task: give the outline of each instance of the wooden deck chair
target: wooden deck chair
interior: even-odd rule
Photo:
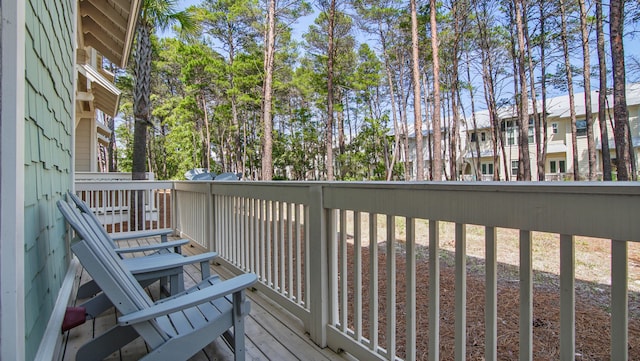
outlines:
[[[168,252],[172,249],[177,253],[181,253],[181,246],[187,244],[189,241],[185,239],[170,241],[166,237],[174,231],[171,229],[163,229],[143,231],[127,232],[123,234],[110,234],[102,227],[102,231],[112,243],[114,248],[118,254],[123,255],[128,253],[153,251],[159,253],[164,253]],[[122,248],[118,246],[117,241],[141,238],[156,237],[161,236],[161,242],[159,243],[136,247]],[[99,219],[85,202],[72,192],[68,192],[66,197],[81,211],[89,215],[92,220],[97,224],[102,225]]]
[[[168,296],[184,291],[184,285],[183,266],[194,264],[199,264],[203,280],[210,276],[210,269],[209,262],[218,255],[214,251],[192,256],[185,256],[181,254],[168,251],[147,256],[121,259],[124,265],[144,287],[158,281],[162,282],[161,287]],[[86,308],[86,313],[92,317],[96,317],[111,307],[111,303],[105,295],[100,293],[101,289],[94,279],[85,283],[79,287],[76,298],[81,299],[91,298],[77,306]],[[68,214],[74,214],[80,219],[83,214],[87,223],[100,237],[95,237],[93,241],[101,243],[117,252],[114,247],[114,242],[110,239],[109,235],[91,212],[83,212],[79,209],[64,201],[58,201],[59,208],[65,202],[69,208]],[[168,282],[169,288],[164,288]],[[119,253],[118,258],[122,258]]]
[[[142,337],[151,351],[141,360],[186,360],[217,338],[222,335],[233,349],[236,361],[245,360],[244,331],[244,317],[249,313],[250,305],[243,291],[258,281],[255,274],[245,274],[222,282],[217,276],[205,279],[196,286],[184,292],[156,303],[152,301],[112,248],[95,239],[104,236],[88,222],[88,215],[76,212],[65,202],[58,202],[58,207],[78,236],[71,247],[83,266],[96,281],[117,308],[121,315],[116,326],[83,345],[77,352],[77,360],[101,360],[138,337]]]
[[[173,230],[162,229],[162,230],[139,231],[113,235],[107,232],[98,218],[85,202],[72,192],[67,192],[67,198],[79,211],[89,215],[90,220],[95,224],[100,226],[100,231],[114,248],[117,254],[124,258],[125,254],[131,255],[135,253],[146,252],[146,256],[151,255],[166,254],[172,251],[181,254],[181,246],[187,244],[189,241],[185,239],[170,241],[167,240],[167,235],[173,232]],[[155,237],[160,235],[162,242],[134,247],[123,248],[118,246],[117,241],[141,238]],[[169,277],[163,277],[160,279],[162,291],[169,295],[185,290],[184,289],[180,271],[175,279],[173,284],[169,283],[172,288],[167,288]],[[101,290],[94,283],[90,281],[81,286],[77,293],[77,298],[85,298],[93,296]],[[143,269],[142,273],[147,273],[146,266],[149,262],[141,260],[125,261],[133,273],[137,275],[139,267]],[[209,267],[204,257],[201,262],[201,271],[208,272]],[[165,256],[166,259],[172,260],[172,256]],[[208,277],[208,273],[203,275],[203,279]],[[151,277],[152,283],[157,278]],[[152,260],[152,264],[157,263]]]

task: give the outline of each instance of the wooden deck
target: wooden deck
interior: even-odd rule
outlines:
[[[245,322],[246,336],[246,360],[352,360],[348,355],[335,353],[329,349],[321,349],[314,344],[304,332],[302,323],[285,310],[257,292],[248,291],[247,296],[251,301],[251,311]],[[115,308],[111,309],[95,319],[89,320],[85,323],[67,332],[64,337],[63,354],[62,361],[75,360],[76,351],[88,340],[95,336],[99,335],[116,323],[117,315]],[[220,337],[194,356],[189,360],[233,360],[233,353]],[[145,342],[139,338],[108,357],[107,360],[136,360],[144,356],[148,351]],[[189,287],[201,278],[199,269],[194,266],[185,267],[185,287]],[[223,278],[230,277],[230,273],[219,266],[211,266],[212,274],[217,273]],[[156,300],[159,295],[159,288],[157,282],[146,290]],[[183,247],[183,254],[193,254],[202,252],[197,246]],[[89,278],[88,273],[81,269],[78,276],[79,284],[86,282]],[[130,241],[131,246],[156,241],[152,240]]]

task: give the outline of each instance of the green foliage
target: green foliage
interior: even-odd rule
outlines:
[[[385,148],[388,148],[393,141],[389,135],[389,129],[382,124],[389,120],[385,117],[382,121],[366,117],[359,133],[348,145],[345,153],[339,156],[339,160],[343,165],[344,172],[343,177],[344,180],[386,180],[386,169],[385,160],[383,156]]]
[[[256,0],[205,0],[183,12],[174,12],[175,0],[146,0],[143,19],[154,19],[151,25],[162,27],[183,19],[183,29],[193,32],[180,34],[178,38],[150,39],[153,50],[151,77],[151,110],[148,135],[149,163],[159,179],[181,179],[188,168],[207,167],[220,172],[244,172],[244,179],[254,179],[261,171],[263,128],[261,113],[264,72],[265,3]],[[412,117],[413,95],[411,91],[411,35],[407,3],[399,0],[356,0],[339,4],[335,19],[334,96],[334,146],[336,178],[347,180],[373,180],[400,179],[405,172],[401,159],[407,159],[400,136]],[[275,175],[280,179],[315,180],[325,176],[327,102],[328,16],[324,2],[315,2],[317,16],[303,36],[291,29],[293,23],[312,12],[310,1],[278,2],[277,34],[273,83],[273,163]],[[464,94],[474,89],[477,106],[515,103],[511,48],[514,26],[507,2],[463,1],[437,1],[437,20],[440,68],[441,112],[445,129],[451,129],[452,99],[465,106]],[[559,59],[557,2],[529,2],[526,16],[534,78],[545,79],[557,89],[564,90],[564,75]],[[131,169],[133,126],[133,76],[130,72],[117,75],[117,86],[124,91],[121,98],[121,121],[117,129],[119,167],[124,171]],[[429,121],[433,110],[431,33],[429,3],[421,2],[419,9],[419,43],[423,112],[425,121]],[[578,49],[579,30],[574,3],[569,8],[569,41],[572,49]],[[539,60],[541,41],[547,44],[546,69],[556,70],[554,74],[541,74]],[[445,135],[444,146],[451,146],[450,135]],[[546,18],[540,19],[539,7],[543,7]],[[468,116],[470,109],[458,109],[459,113]],[[545,20],[545,33],[541,34],[541,20]],[[637,16],[636,7],[630,16]]]

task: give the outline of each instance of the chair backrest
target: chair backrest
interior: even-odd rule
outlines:
[[[103,235],[97,228],[101,227],[92,222],[88,214],[79,212],[64,201],[57,201],[58,207],[69,224],[75,231],[78,237],[71,247],[83,266],[118,310],[124,314],[149,308],[153,303],[145,291],[126,268],[113,249],[98,239]],[[154,320],[133,326],[136,330],[151,346],[155,347],[170,338]]]
[[[87,214],[92,222],[100,226],[99,230],[102,234],[107,242],[114,248],[118,247],[117,246],[100,221],[97,217],[85,202],[72,192],[67,193],[68,198],[72,201],[81,212]]]

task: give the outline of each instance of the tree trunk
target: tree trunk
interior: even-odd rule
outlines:
[[[460,4],[453,2],[453,7],[452,11],[454,15],[454,39],[452,51],[451,87],[451,97],[452,125],[450,135],[450,171],[452,180],[458,180],[458,138],[459,134],[458,129],[460,118],[458,102],[459,90],[459,67],[460,45],[462,34],[464,31],[462,22],[460,17],[464,15],[459,6]]]
[[[433,138],[430,134],[430,130],[428,133],[426,146],[429,163],[428,176],[428,180],[433,180]],[[426,93],[429,86],[426,71],[422,76],[422,88]],[[428,95],[423,96],[424,107],[425,109],[425,114],[429,114],[429,106]],[[426,128],[429,130],[433,129],[429,122],[428,118],[424,120],[426,123]]]
[[[273,147],[272,140],[273,125],[272,112],[272,97],[273,91],[272,87],[275,49],[275,0],[270,0],[269,3],[267,19],[267,25],[265,37],[265,49],[264,70],[265,76],[263,88],[263,100],[262,119],[264,130],[262,162],[262,180],[272,180],[273,176],[272,147]]]
[[[328,24],[328,37],[327,82],[327,116],[326,139],[326,158],[327,178],[328,182],[334,180],[333,151],[333,129],[334,107],[334,96],[333,71],[335,51],[334,37],[335,13],[336,4],[335,0],[331,0],[330,4]]]
[[[534,78],[535,80],[533,58],[531,48],[531,41],[528,26],[528,21],[524,21],[523,25],[527,55],[528,63],[528,69],[530,82],[529,83],[530,87],[532,108],[534,123],[534,142],[536,149],[536,171],[538,181],[545,181],[545,160],[542,156],[543,146],[543,140],[541,134],[541,122],[539,113]],[[523,14],[528,14],[526,3],[523,3]]]
[[[547,106],[546,101],[547,97],[546,84],[547,83],[546,76],[546,58],[545,60],[547,42],[546,41],[547,37],[545,29],[546,21],[546,15],[544,9],[544,0],[541,0],[539,4],[540,24],[540,55],[541,77],[541,99],[542,103],[541,108],[541,133],[539,137],[541,144],[539,151],[538,165],[538,173],[544,176],[546,165],[547,143],[547,138],[548,134],[547,127]]]
[[[234,40],[230,38],[227,42],[229,45],[229,62],[228,66],[229,70],[229,87],[233,90],[230,99],[231,104],[232,122],[234,128],[234,132],[233,136],[234,140],[234,148],[233,155],[235,159],[236,168],[235,171],[244,175],[245,151],[243,146],[242,135],[240,131],[238,110],[237,107],[237,98],[235,90],[235,76],[234,69],[235,53]],[[243,129],[246,122],[243,122]]]
[[[589,38],[587,19],[587,13],[585,4],[585,0],[578,0],[580,9],[580,21],[583,55],[583,72],[584,82],[585,104],[585,114],[587,126],[588,161],[589,165],[589,171],[588,178],[591,182],[596,179],[596,156],[595,143],[593,131],[592,106],[591,101],[590,68],[590,61]]]
[[[393,77],[389,63],[387,51],[385,41],[382,42],[385,65],[385,69],[389,88],[389,92],[394,128],[394,150],[396,154],[392,159],[390,166],[388,170],[386,180],[389,181],[392,179],[395,162],[400,152],[400,137],[401,131],[397,115],[395,90]]]
[[[573,171],[574,181],[580,180],[579,163],[578,157],[577,142],[576,116],[575,107],[575,103],[573,85],[572,72],[569,55],[566,14],[566,10],[564,0],[560,0],[561,22],[561,38],[563,50],[569,96],[570,115],[571,125],[572,148],[573,162]]]
[[[476,12],[480,46],[480,50],[482,66],[482,72],[484,95],[487,106],[489,112],[493,163],[494,168],[493,181],[500,181],[499,162],[499,157],[498,148],[500,147],[505,156],[504,145],[502,138],[502,134],[497,113],[496,96],[493,76],[494,72],[492,59],[490,55],[489,37],[487,27],[487,25],[481,22],[483,17],[478,7],[479,3],[477,0],[474,4]],[[506,157],[503,158],[505,166],[505,173],[508,181],[508,176],[506,166]],[[486,15],[486,9],[483,8],[482,14]],[[480,3],[484,6],[484,2]]]
[[[528,94],[526,74],[525,63],[525,56],[526,52],[525,48],[523,24],[523,4],[522,0],[515,1],[515,11],[517,32],[518,48],[518,71],[520,87],[519,118],[520,122],[519,131],[519,157],[518,180],[531,181],[530,161],[528,138],[529,111],[528,100]]]
[[[210,171],[211,161],[211,137],[209,127],[209,120],[206,100],[204,94],[202,97],[202,105],[204,117],[204,143],[205,141],[204,147],[205,155],[204,159],[205,163],[205,167]]]
[[[439,73],[439,58],[437,32],[436,9],[436,0],[430,0],[430,13],[431,35],[431,39],[433,58],[433,94],[434,100],[432,121],[433,119],[433,157],[432,161],[433,175],[433,180],[438,181],[442,181],[442,157],[441,140],[440,117],[440,96]]]
[[[152,30],[150,25],[140,21],[138,28],[137,37],[134,70],[135,79],[134,96],[134,140],[132,162],[132,180],[144,180],[146,177],[146,157],[147,135],[147,127],[149,123],[150,105],[151,67],[152,49],[150,35]],[[137,192],[133,191],[131,195],[130,214],[129,231],[142,229],[144,224],[144,209],[143,192]]]
[[[424,157],[423,148],[422,125],[421,97],[420,80],[419,53],[418,42],[419,44],[418,33],[418,26],[417,15],[416,0],[410,0],[411,12],[411,22],[412,44],[412,77],[414,101],[414,126],[416,145],[416,156],[415,160],[417,165],[416,178],[417,181],[424,181]]]
[[[603,26],[602,0],[596,0],[596,24],[597,50],[599,65],[599,89],[598,120],[600,128],[602,155],[602,161],[603,181],[612,181],[612,174],[610,153],[608,132],[606,119],[607,105],[607,76],[604,31]]]
[[[480,159],[481,157],[480,142],[479,140],[475,142],[475,148],[476,154],[474,158],[472,155],[472,158],[476,180],[482,180],[481,165]],[[471,113],[473,129],[473,133],[477,134],[478,131],[475,106],[474,95],[474,90],[473,86],[468,86],[471,109]],[[472,84],[471,79],[470,70],[471,66],[470,65],[469,52],[466,52],[466,59],[467,65],[466,70],[467,80],[468,84]],[[473,151],[469,152],[473,155]]]
[[[107,117],[107,124],[110,131],[109,143],[108,150],[108,172],[117,172],[117,147],[115,129],[115,119],[112,117]]]
[[[398,84],[398,100],[400,108],[400,119],[404,128],[403,131],[404,135],[403,142],[403,146],[405,157],[405,180],[410,180],[410,174],[408,164],[410,157],[410,153],[408,140],[409,136],[409,121],[407,115],[407,104],[409,93],[409,91],[405,91],[403,79],[406,79],[404,74],[405,70],[404,63],[405,65],[404,53],[396,54],[397,62],[399,68],[399,75],[397,80]]]
[[[147,125],[149,124],[150,106],[151,60],[152,52],[150,37],[151,27],[145,24],[141,23],[138,27],[138,40],[136,43],[136,49],[134,69],[135,75],[134,102],[134,144],[132,164],[132,179],[135,180],[145,179],[146,163],[146,145]]]
[[[613,77],[614,119],[615,122],[614,135],[616,145],[617,165],[617,180],[624,181],[630,180],[628,167],[630,159],[628,144],[629,131],[628,126],[628,111],[626,103],[625,84],[625,70],[623,38],[624,1],[620,0],[610,0],[610,39],[612,59]]]

